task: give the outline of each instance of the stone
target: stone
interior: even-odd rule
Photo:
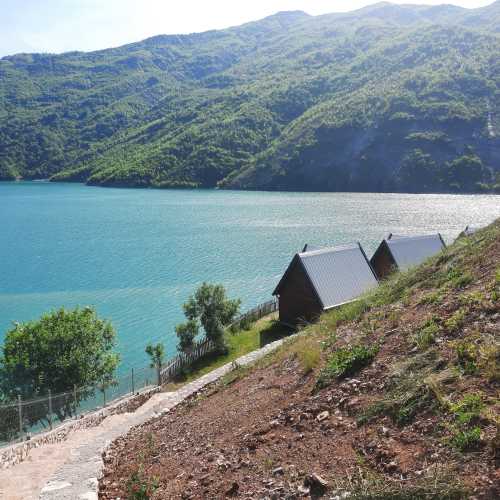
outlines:
[[[330,414],[328,411],[324,411],[320,413],[316,416],[317,421],[321,422],[326,419],[329,418]]]
[[[273,476],[282,475],[284,474],[284,470],[283,467],[276,467],[272,472]]]
[[[316,473],[313,473],[306,476],[304,480],[304,485],[310,489],[311,494],[321,494],[325,492],[328,487],[328,483],[326,480]]]
[[[232,483],[228,490],[226,490],[226,495],[228,496],[232,496],[236,495],[239,490],[239,485],[236,481]]]

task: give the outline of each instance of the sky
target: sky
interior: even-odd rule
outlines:
[[[259,19],[283,10],[302,10],[312,15],[353,10],[376,2],[376,0],[0,0],[0,57],[21,52],[53,52],[58,53],[73,50],[88,51],[114,47],[160,34],[172,34],[197,32],[228,27]],[[396,0],[392,3],[414,3],[434,5],[444,3],[450,3],[468,8],[480,7],[491,4],[494,0]]]

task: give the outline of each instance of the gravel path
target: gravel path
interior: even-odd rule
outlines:
[[[155,394],[142,406],[133,413],[125,413],[107,417],[99,426],[76,432],[68,438],[65,442],[41,447],[32,451],[28,460],[0,474],[0,500],[29,500],[39,498],[43,500],[79,499],[84,500],[97,499],[98,478],[102,470],[102,450],[117,438],[127,433],[131,428],[175,407],[185,399],[209,384],[217,380],[232,369],[232,363],[228,363],[173,392]],[[241,365],[248,365],[280,346],[284,340],[278,340],[260,349],[239,358],[236,362]]]

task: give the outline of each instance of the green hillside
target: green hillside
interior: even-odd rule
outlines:
[[[0,59],[0,178],[49,178],[118,186],[188,187],[222,187],[252,189],[399,191],[446,191],[469,192],[500,188],[500,1],[488,7],[471,10],[450,6],[399,6],[383,3],[345,14],[335,14],[313,17],[301,12],[285,12],[235,28],[190,35],[159,36],[122,47],[89,53],[43,54],[21,54]]]

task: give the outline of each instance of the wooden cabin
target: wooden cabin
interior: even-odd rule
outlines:
[[[281,322],[294,326],[302,322],[312,322],[324,311],[351,301],[379,283],[360,244],[356,245],[326,248],[298,253],[294,257],[273,293],[279,300],[279,317]]]
[[[419,265],[427,259],[443,250],[446,246],[440,234],[435,234],[419,236],[401,236],[390,234],[387,238],[382,241],[370,260],[371,265],[380,281],[396,270],[405,270],[411,267]]]

